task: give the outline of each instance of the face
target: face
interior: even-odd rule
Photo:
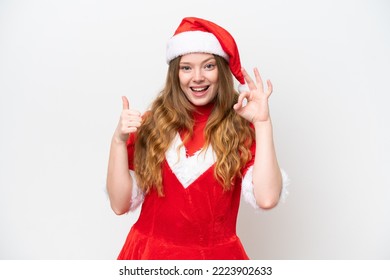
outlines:
[[[218,89],[218,70],[214,56],[212,54],[198,53],[192,53],[181,56],[179,71],[179,76],[180,86],[189,101],[196,106],[202,106],[211,102],[216,96]]]

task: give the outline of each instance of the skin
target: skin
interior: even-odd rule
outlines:
[[[217,94],[218,88],[218,70],[214,56],[210,54],[198,53],[183,55],[180,61],[179,79],[181,88],[189,101],[193,104],[197,106],[205,105],[211,102]]]
[[[111,207],[116,214],[119,215],[127,213],[131,206],[131,198],[133,183],[128,168],[127,148],[126,143],[130,133],[135,133],[140,126],[142,119],[141,113],[139,111],[131,109],[127,98],[123,95],[122,100],[122,111],[119,122],[112,138],[110,149],[107,178],[107,190],[110,200]]]
[[[255,129],[256,145],[256,152],[253,173],[254,196],[259,207],[269,210],[278,204],[282,185],[282,179],[276,156],[273,137],[268,101],[273,89],[271,82],[267,79],[267,87],[265,91],[259,71],[254,68],[255,82],[243,68],[242,71],[249,90],[240,94],[238,101],[233,108],[240,116],[253,123]],[[118,125],[112,138],[109,158],[107,178],[107,189],[113,211],[119,215],[126,213],[131,208],[132,179],[128,169],[126,142],[130,134],[136,132],[141,125],[142,117],[140,112],[130,108],[128,99],[123,95],[122,100],[122,111]],[[189,101],[198,106],[206,105],[213,100],[218,91],[218,71],[213,55],[201,53],[194,53],[182,56],[179,73],[180,86]],[[244,107],[244,100],[248,101]]]
[[[244,68],[241,69],[250,91],[241,93],[237,103],[232,108],[242,117],[253,123],[255,129],[256,145],[256,149],[255,160],[253,170],[253,175],[254,195],[258,206],[264,209],[270,209],[277,205],[279,200],[282,186],[282,178],[276,155],[273,139],[272,125],[269,110],[269,105],[268,101],[273,89],[271,81],[267,79],[267,88],[265,91],[260,74],[257,68],[254,69],[255,80],[254,82]],[[248,99],[246,106],[243,105],[244,99]]]

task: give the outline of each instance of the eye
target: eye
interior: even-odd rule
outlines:
[[[191,70],[190,66],[182,65],[181,67],[180,65],[180,70],[186,71],[187,72]]]
[[[205,65],[205,69],[208,70],[212,70],[216,67],[214,63],[208,63]]]

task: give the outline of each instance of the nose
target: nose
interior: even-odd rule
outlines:
[[[193,79],[194,82],[200,82],[204,81],[205,78],[204,77],[202,69],[195,69]]]

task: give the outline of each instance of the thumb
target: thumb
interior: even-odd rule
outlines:
[[[129,109],[129,102],[126,96],[122,96],[122,98],[123,110],[128,109]]]

